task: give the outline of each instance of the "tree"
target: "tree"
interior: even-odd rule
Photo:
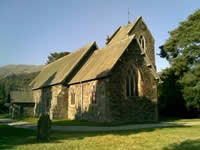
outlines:
[[[174,74],[176,77],[174,83],[170,83],[173,84],[175,83],[180,85],[179,91],[180,90],[181,91],[183,98],[186,104],[187,108],[191,109],[198,109],[200,112],[200,94],[199,96],[200,90],[200,46],[200,10],[198,10],[188,17],[185,21],[181,22],[177,28],[169,32],[170,36],[163,46],[160,47],[161,51],[160,50],[160,55],[162,58],[166,58],[169,62],[171,67],[167,70],[173,70]],[[178,89],[173,88],[167,89],[171,91]],[[173,77],[167,76],[171,79]],[[166,84],[170,84],[168,83],[163,83]],[[173,98],[176,99],[176,97]]]
[[[200,110],[200,64],[196,65],[194,65],[196,66],[189,71],[184,74],[183,78],[179,81],[183,87],[183,94],[184,98],[187,103],[186,103],[188,108],[192,108],[195,109]]]
[[[178,81],[179,77],[175,74],[175,70],[171,68],[167,68],[161,73],[160,78],[162,82],[158,84],[158,91],[159,107],[159,111],[161,115],[168,116],[173,116],[184,117],[187,115],[187,111],[182,93],[182,88],[179,82]]]
[[[48,55],[48,59],[46,63],[47,64],[49,64],[60,58],[69,54],[71,53],[69,52],[62,52],[58,53],[56,52],[52,52],[54,53],[50,53],[49,57]]]
[[[4,78],[0,79],[0,113],[3,112],[5,112],[8,108],[4,106],[5,103],[9,103],[10,101],[10,91],[22,89],[26,88],[30,88],[29,85],[32,80],[37,76],[39,72],[34,72],[32,73],[15,74],[13,74],[8,76]]]

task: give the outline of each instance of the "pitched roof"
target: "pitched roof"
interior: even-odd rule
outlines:
[[[63,57],[52,63],[51,63],[44,67],[44,68],[39,74],[31,83],[30,85],[31,85],[33,89],[36,89],[62,83],[66,78],[80,62],[83,58],[89,51],[93,50],[95,50],[91,48],[95,45],[96,47],[96,42],[95,42],[88,44],[78,50]]]
[[[134,34],[133,36],[130,36],[124,39],[114,43],[115,44],[110,44],[105,47],[105,48],[97,50],[92,54],[86,63],[82,66],[80,70],[72,79],[68,84],[71,84],[84,81],[95,79],[107,76],[111,70],[117,62],[118,61],[120,57],[134,38]]]
[[[29,90],[30,91],[11,91],[10,93],[11,103],[34,103],[33,96],[33,92]]]
[[[143,18],[142,17],[138,17],[135,21],[130,23],[130,24],[120,27],[114,32],[109,41],[107,44],[112,44],[121,40],[126,39],[129,35],[129,33],[134,27],[139,20]]]
[[[130,35],[130,34],[136,25],[142,17],[139,17],[136,21],[122,27],[119,27],[111,37],[104,48],[96,50],[97,48],[96,43],[91,43],[68,55],[46,66],[37,77],[33,80],[31,84],[34,89],[50,86],[62,83],[69,75],[71,79],[67,80],[68,84],[72,84],[89,80],[97,79],[109,75],[110,72],[128,46],[135,37],[135,35]],[[88,57],[86,61],[80,65],[81,60],[83,60],[88,52],[94,52]],[[70,75],[77,66],[81,66],[77,72],[71,76]],[[155,68],[150,69],[155,78],[156,76],[156,72]],[[151,62],[148,58],[145,58],[146,63],[150,64],[153,66]],[[95,48],[93,47],[95,44]]]

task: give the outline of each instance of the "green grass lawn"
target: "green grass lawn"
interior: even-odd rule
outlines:
[[[36,132],[32,130],[15,128],[0,123],[0,149],[4,149],[9,150],[13,149],[20,150],[200,150],[200,136],[199,132],[200,130],[200,126],[186,127],[157,128],[155,129],[144,129],[127,131],[93,132],[52,132],[51,136],[49,141],[37,141],[35,136]]]
[[[8,114],[0,114],[0,119],[9,118],[10,118],[10,115]]]

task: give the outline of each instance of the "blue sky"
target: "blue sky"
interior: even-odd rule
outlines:
[[[130,10],[130,20],[132,21],[142,15],[145,21],[155,38],[155,49],[156,53],[159,53],[159,46],[163,44],[169,36],[168,32],[178,26],[179,22],[187,18],[188,15],[192,13],[200,7],[200,0],[167,0],[169,1],[155,0],[150,1],[144,0],[66,0],[0,0],[0,66],[11,64],[33,64],[37,65],[45,63],[50,52],[73,51],[92,41],[96,41],[99,47],[103,47],[107,35],[111,35],[119,26],[127,24],[128,20],[128,7]],[[158,71],[168,66],[168,62],[156,55],[156,62]]]

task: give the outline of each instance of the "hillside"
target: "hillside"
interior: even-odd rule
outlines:
[[[41,71],[43,67],[42,65],[37,66],[35,65],[5,65],[7,66],[0,67],[0,79],[13,74],[18,74],[29,73]]]

